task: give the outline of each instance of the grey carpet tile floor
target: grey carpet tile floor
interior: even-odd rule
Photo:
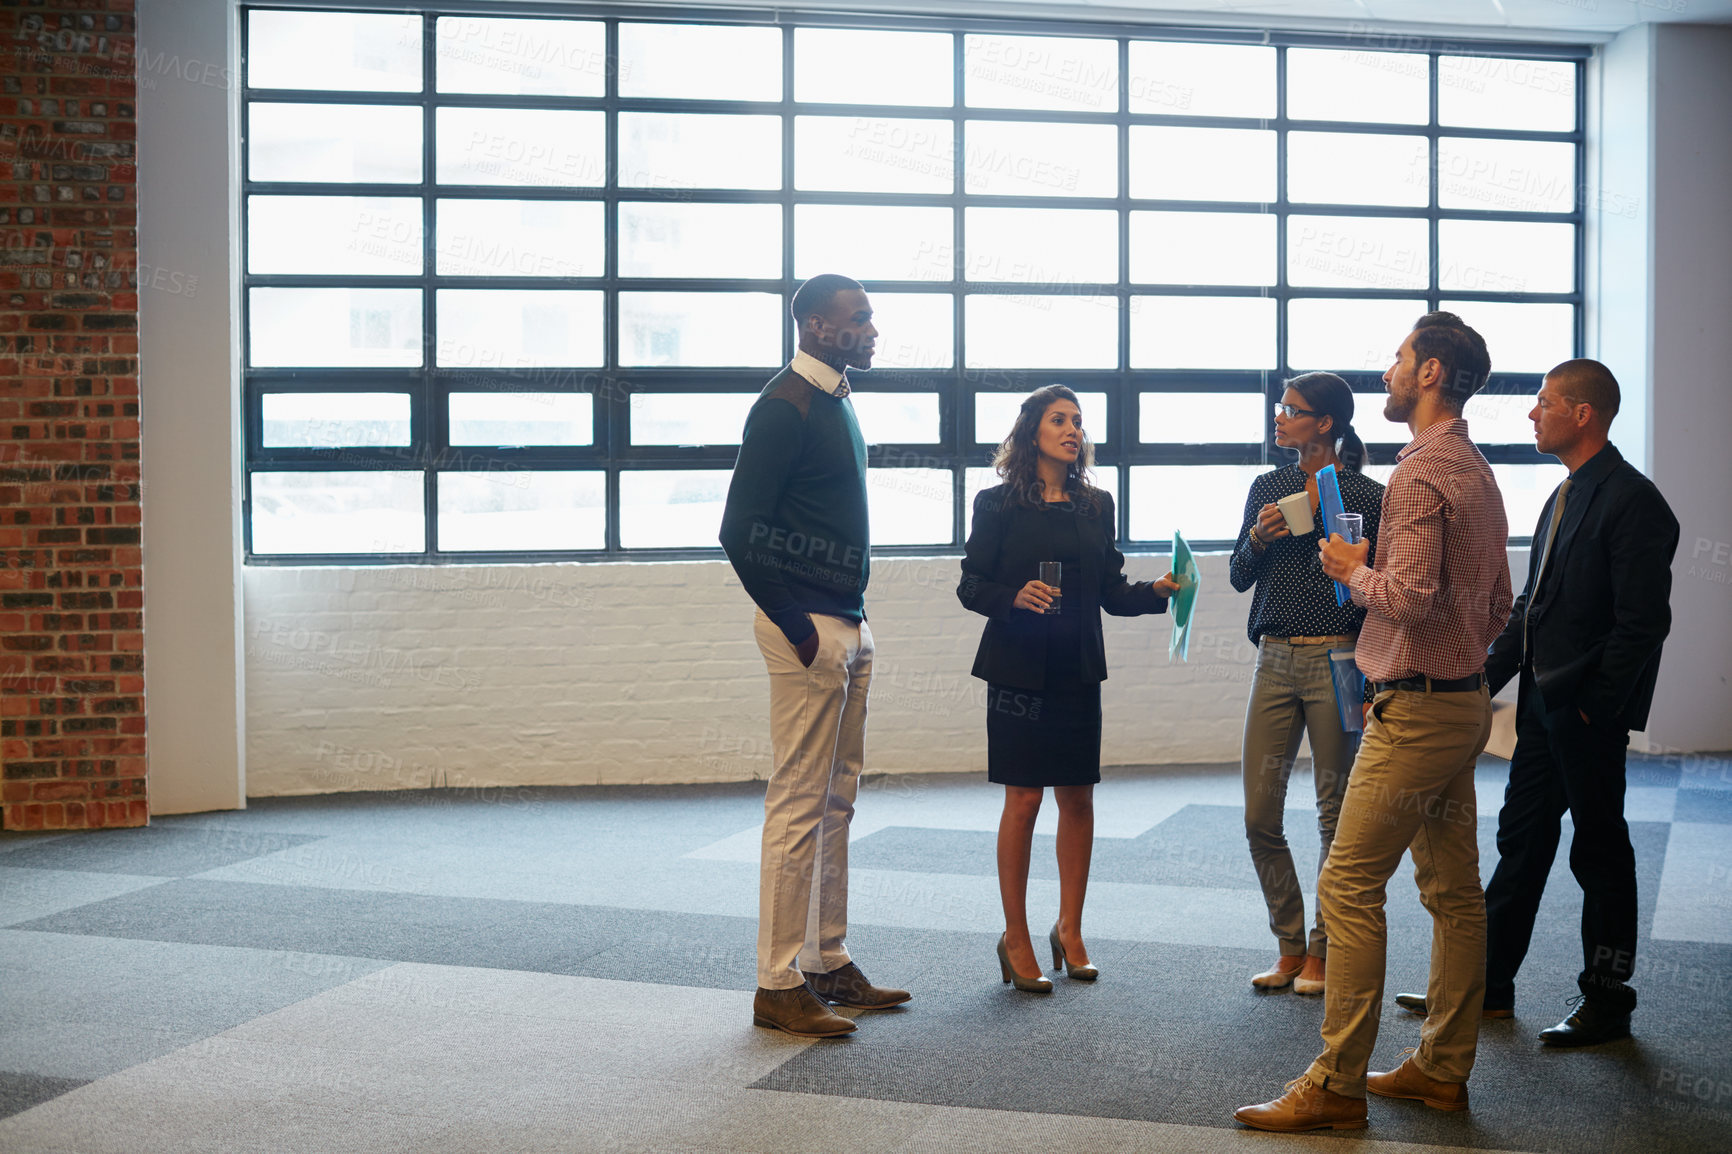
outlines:
[[[860,1032],[837,1042],[809,1044],[749,1026],[755,935],[755,839],[763,785],[444,791],[261,800],[244,812],[161,819],[147,831],[0,838],[0,1146],[12,1151],[783,1151],[795,1126],[818,1150],[1397,1150],[1732,1151],[1732,887],[1722,792],[1675,759],[1633,760],[1631,808],[1642,907],[1637,1038],[1584,1052],[1546,1052],[1533,1035],[1565,1014],[1579,962],[1580,895],[1569,873],[1567,823],[1511,1021],[1485,1024],[1469,1115],[1445,1115],[1412,1103],[1372,1102],[1372,1129],[1355,1136],[1289,1138],[1243,1132],[1229,1118],[1233,1106],[1272,1095],[1317,1052],[1321,1003],[1286,993],[1257,995],[1245,980],[1274,954],[1244,846],[1237,777],[1229,766],[1107,772],[1087,924],[1101,983],[1062,982],[1049,999],[1020,995],[999,984],[991,949],[998,925],[991,845],[1000,792],[970,778],[870,779],[856,817],[853,952],[873,976],[916,991],[908,1008],[858,1016]],[[1423,988],[1430,926],[1405,867],[1389,884],[1389,991]],[[1297,774],[1287,820],[1301,877],[1316,870],[1316,827]],[[1038,837],[1030,917],[1038,936],[1056,893],[1049,835]],[[1501,764],[1480,769],[1482,863],[1490,877]],[[1418,1037],[1418,1021],[1388,1007],[1376,1057],[1391,1066]]]

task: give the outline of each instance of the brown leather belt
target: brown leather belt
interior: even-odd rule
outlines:
[[[1345,645],[1354,644],[1356,640],[1354,636],[1346,635],[1315,637],[1275,637],[1265,635],[1262,640],[1266,641],[1292,645],[1314,645],[1318,644]]]
[[[1475,691],[1485,684],[1484,674],[1475,673],[1462,678],[1443,680],[1417,675],[1400,679],[1373,683],[1375,691],[1380,693],[1391,690],[1400,690],[1414,692],[1454,692]]]

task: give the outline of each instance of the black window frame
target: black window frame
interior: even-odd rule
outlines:
[[[1489,302],[1566,303],[1573,307],[1573,357],[1584,346],[1586,45],[1198,28],[1108,22],[821,13],[769,10],[523,4],[451,5],[377,2],[340,11],[421,16],[423,88],[407,93],[252,88],[246,67],[252,10],[336,11],[283,4],[244,5],[241,17],[241,376],[245,487],[243,507],[244,562],[255,566],[719,559],[721,548],[621,548],[620,474],[627,469],[731,469],[738,445],[696,447],[631,445],[629,404],[632,392],[758,392],[772,368],[620,368],[618,363],[620,291],[736,290],[775,293],[785,306],[794,289],[794,208],[797,204],[926,205],[952,208],[954,240],[950,280],[868,281],[871,292],[950,293],[954,309],[954,365],[944,370],[878,369],[858,382],[863,391],[934,393],[939,397],[939,442],[870,446],[871,466],[937,468],[953,474],[952,540],[937,544],[874,547],[883,556],[960,553],[967,514],[965,470],[989,464],[993,447],[972,441],[975,394],[996,391],[1023,393],[1054,381],[1107,396],[1109,435],[1096,445],[1097,464],[1116,467],[1119,540],[1127,552],[1159,552],[1168,543],[1129,537],[1131,469],[1144,465],[1212,464],[1277,466],[1288,458],[1274,446],[1271,406],[1264,404],[1262,443],[1140,444],[1140,393],[1165,391],[1280,394],[1282,378],[1312,366],[1288,367],[1288,301],[1309,298]],[[1054,286],[964,279],[964,208],[979,206],[1112,209],[1118,214],[1119,280],[1112,284],[1059,286],[1062,292],[1118,297],[1118,369],[1078,371],[965,368],[965,301],[972,294],[1043,294]],[[421,470],[427,548],[417,553],[256,554],[252,547],[252,478],[261,472]],[[422,292],[423,356],[420,368],[253,368],[250,362],[250,289],[264,287],[397,287]],[[248,203],[252,195],[418,197],[423,209],[423,269],[418,276],[252,274],[246,262]],[[606,480],[606,545],[600,550],[442,551],[436,548],[438,471],[449,469],[601,470]],[[417,105],[423,114],[422,173],[418,184],[253,181],[247,127],[252,106],[270,103]],[[481,371],[437,366],[436,288],[600,290],[604,295],[603,368]],[[598,110],[605,115],[607,170],[600,188],[440,184],[436,179],[434,118],[437,107]],[[601,21],[606,28],[606,87],[601,98],[437,93],[437,18],[467,16]],[[436,276],[436,201],[463,198],[602,202],[607,262],[598,278]],[[771,113],[781,117],[783,186],[776,191],[621,189],[617,183],[619,111]],[[782,207],[782,276],[772,279],[621,278],[615,241],[620,201],[774,202]],[[783,92],[778,102],[621,98],[616,65],[620,23],[754,25],[782,30]],[[794,117],[813,114],[951,119],[956,137],[955,187],[949,195],[794,191]],[[794,32],[801,27],[941,32],[953,35],[956,74],[951,107],[944,108],[796,102]],[[1117,38],[1119,111],[1104,113],[975,108],[964,105],[964,43],[967,33]],[[1117,132],[1118,190],[1114,198],[986,195],[965,192],[965,123],[968,119],[1112,124]],[[1275,130],[1277,197],[1270,204],[1132,199],[1129,194],[1129,128],[1140,125],[1259,128]],[[1130,280],[1130,212],[1148,210],[1271,213],[1276,220],[1276,284],[1262,287],[1136,284]],[[1129,112],[1129,43],[1137,39],[1275,47],[1276,116],[1263,120]],[[1277,368],[1249,371],[1131,369],[1129,356],[1132,296],[1274,298]],[[1427,207],[1299,204],[1287,201],[1286,145],[1292,130],[1424,136],[1431,155]],[[1430,93],[1428,123],[1304,121],[1286,117],[1288,48],[1329,48],[1426,54]],[[1291,287],[1287,281],[1287,227],[1291,215],[1424,218],[1429,232],[1429,286],[1425,289]],[[1565,142],[1574,146],[1574,207],[1568,214],[1439,209],[1437,152],[1439,137]],[[1575,127],[1569,132],[1463,128],[1438,124],[1439,55],[1476,55],[1575,63]],[[1567,223],[1574,228],[1575,280],[1567,293],[1444,292],[1439,288],[1438,221],[1454,219]],[[265,448],[260,397],[285,392],[408,392],[412,442],[407,448]],[[450,446],[447,395],[477,384],[503,391],[591,392],[595,430],[588,446],[505,448]],[[1485,445],[1480,449],[1492,463],[1551,464],[1530,445]],[[1494,372],[1486,393],[1532,395],[1542,375]],[[1382,390],[1377,372],[1340,372],[1358,393]],[[782,324],[782,364],[794,353],[792,326]],[[1376,459],[1391,461],[1399,444],[1373,444]],[[1227,548],[1229,541],[1203,540],[1197,549]]]

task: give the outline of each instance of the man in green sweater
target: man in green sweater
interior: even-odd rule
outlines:
[[[790,309],[798,331],[798,351],[791,364],[770,380],[748,414],[719,537],[745,590],[758,607],[754,633],[770,674],[773,771],[767,787],[761,857],[758,980],[753,1023],[804,1037],[831,1037],[852,1032],[856,1024],[825,1004],[872,1010],[906,1002],[908,992],[871,985],[846,949],[848,832],[861,769],[873,646],[863,606],[870,565],[865,446],[849,400],[848,369],[869,370],[877,335],[868,298],[857,281],[829,273],[810,279],[795,292]]]

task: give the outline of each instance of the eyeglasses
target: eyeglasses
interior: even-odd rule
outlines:
[[[1278,402],[1273,405],[1274,415],[1278,417],[1285,416],[1291,418],[1297,416],[1318,417],[1320,413],[1293,405]]]

